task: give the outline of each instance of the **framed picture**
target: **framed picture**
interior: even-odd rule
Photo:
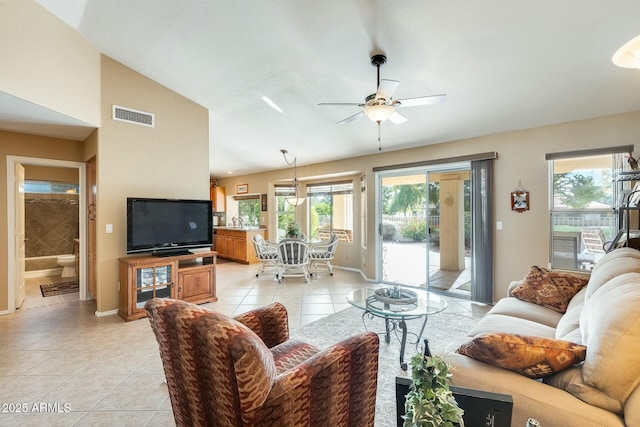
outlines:
[[[511,209],[517,212],[521,212],[529,210],[529,191],[515,191],[511,193]]]
[[[248,192],[248,184],[241,184],[237,185],[237,194],[249,193]]]
[[[261,211],[267,211],[267,194],[261,194]]]

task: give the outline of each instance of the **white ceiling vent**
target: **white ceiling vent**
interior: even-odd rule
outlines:
[[[116,105],[113,105],[112,112],[112,119],[114,120],[126,122],[150,127],[154,127],[155,120],[154,114],[120,106]]]

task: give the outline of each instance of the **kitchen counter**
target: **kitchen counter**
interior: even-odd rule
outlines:
[[[252,240],[255,235],[259,234],[266,238],[266,228],[250,227],[217,226],[213,227],[216,238],[216,250],[218,253],[218,257],[227,259],[241,263],[246,264],[254,263],[258,262]]]
[[[238,227],[240,226],[213,226],[214,231],[215,230],[229,230],[248,231],[265,230],[266,232],[266,227],[246,226]]]

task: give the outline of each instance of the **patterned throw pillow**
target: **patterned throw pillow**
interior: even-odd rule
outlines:
[[[456,352],[480,361],[524,375],[530,378],[537,379],[559,372],[583,361],[586,355],[586,346],[565,341],[546,338],[503,333],[485,333],[460,346]]]
[[[518,299],[540,305],[560,313],[565,313],[569,302],[588,282],[588,278],[584,276],[564,272],[549,270],[536,266],[532,266],[528,274],[520,284],[512,290],[512,295]]]

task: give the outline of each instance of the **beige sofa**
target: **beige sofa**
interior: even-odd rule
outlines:
[[[594,267],[586,285],[570,300],[564,315],[539,305],[513,297],[511,291],[521,282],[513,282],[509,288],[510,296],[500,300],[468,335],[477,339],[487,333],[498,332],[547,338],[586,345],[586,354],[584,362],[541,379],[535,379],[456,353],[443,355],[453,369],[453,385],[512,395],[514,404],[512,426],[523,427],[528,418],[536,418],[543,427],[560,426],[625,426],[640,427],[640,251],[622,247],[606,254]]]

